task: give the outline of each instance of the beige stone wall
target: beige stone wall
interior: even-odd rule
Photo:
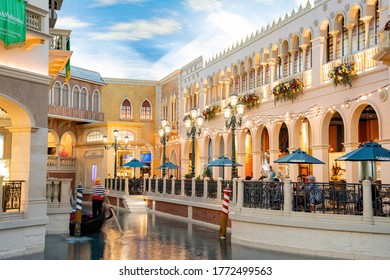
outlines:
[[[108,84],[102,88],[101,111],[105,113],[105,121],[120,121],[120,111],[121,103],[127,98],[131,102],[132,106],[133,113],[133,117],[132,121],[136,122],[140,121],[141,104],[146,98],[151,103],[152,107],[152,119],[155,120],[155,110],[153,110],[155,106],[155,86],[138,85],[122,84]],[[142,121],[146,123],[148,121]],[[147,127],[150,125],[146,125]]]

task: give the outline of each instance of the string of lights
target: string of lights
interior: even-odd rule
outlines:
[[[390,83],[373,90],[374,91],[364,93],[356,97],[347,99],[342,102],[334,104],[329,106],[321,107],[317,104],[310,107],[302,111],[298,112],[287,112],[283,114],[271,115],[273,114],[261,115],[253,115],[255,116],[245,115],[243,118],[243,123],[248,123],[252,122],[252,127],[257,127],[262,124],[271,124],[281,122],[285,122],[291,120],[297,120],[303,118],[317,117],[323,114],[330,112],[334,112],[341,108],[349,108],[354,102],[358,103],[370,97],[375,93],[384,94],[387,96],[387,92],[390,85]],[[223,133],[227,132],[226,128],[205,128],[203,132],[210,135],[214,135],[223,132]]]

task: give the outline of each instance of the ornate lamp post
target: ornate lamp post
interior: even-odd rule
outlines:
[[[114,135],[114,143],[107,145],[108,141],[108,137],[106,136],[103,137],[103,140],[105,145],[105,149],[108,150],[112,148],[114,149],[114,157],[115,155],[114,164],[114,178],[117,177],[117,153],[118,149],[123,150],[127,149],[128,140],[129,140],[128,136],[126,136],[124,137],[124,141],[126,146],[121,146],[118,142],[118,131],[116,130],[113,131]]]
[[[204,121],[204,117],[199,114],[198,109],[194,108],[193,108],[190,113],[190,114],[185,117],[184,120],[187,131],[187,138],[191,137],[192,139],[192,147],[191,168],[191,177],[194,178],[195,176],[195,137],[196,135],[200,136],[202,126]]]
[[[171,131],[171,127],[168,123],[166,119],[163,119],[161,122],[161,126],[159,129],[160,141],[163,145],[163,165],[165,165],[166,161],[166,144],[169,139],[169,135]],[[162,177],[164,178],[166,174],[166,170],[164,167],[162,170]]]
[[[232,165],[232,171],[231,169],[232,179],[237,177],[237,166],[235,166],[236,161],[235,140],[235,134],[236,126],[241,127],[243,113],[244,115],[245,106],[239,99],[238,95],[234,92],[230,97],[230,102],[224,109],[225,126],[228,130],[231,126],[232,134],[232,155],[231,159],[233,164]]]

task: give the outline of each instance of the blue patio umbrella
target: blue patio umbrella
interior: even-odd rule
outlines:
[[[130,161],[122,165],[121,168],[134,168],[134,178],[135,176],[135,168],[150,168],[149,166],[139,161],[139,160],[135,158]]]
[[[135,158],[130,161],[122,165],[121,168],[149,168],[149,166],[144,164],[144,163],[141,162],[137,159]]]
[[[205,165],[205,166],[210,167],[220,167],[229,166],[233,166],[233,164],[232,160],[225,156],[221,156],[214,160],[212,161]],[[242,166],[242,165],[236,162],[234,165],[235,166]],[[224,175],[224,168],[223,170],[223,177]]]
[[[325,163],[318,159],[310,155],[300,149],[300,148],[283,157],[273,161],[276,163],[287,163],[306,164],[325,164]]]
[[[210,166],[233,166],[233,164],[232,160],[225,156],[221,156],[217,159],[212,161],[205,165]],[[234,165],[235,166],[242,166],[242,165],[236,162]]]
[[[336,161],[364,161],[371,162],[371,173],[374,177],[374,166],[373,162],[380,161],[390,161],[390,150],[382,147],[382,145],[372,141],[364,144],[359,148],[348,153],[336,159]]]
[[[370,141],[357,149],[350,152],[336,159],[338,161],[390,161],[390,150],[384,148],[379,144],[375,142]]]
[[[181,169],[181,167],[172,163],[169,161],[168,161],[163,164],[157,167],[157,169]]]

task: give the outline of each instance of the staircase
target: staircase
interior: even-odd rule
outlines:
[[[144,213],[150,212],[148,207],[147,204],[142,195],[126,195],[128,196],[124,196],[124,205],[125,209],[131,212]]]

